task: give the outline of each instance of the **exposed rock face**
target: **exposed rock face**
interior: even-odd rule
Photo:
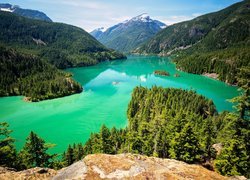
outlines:
[[[84,161],[85,160],[80,160],[82,161],[79,161],[75,163],[68,167],[61,169],[58,173],[53,179],[55,180],[68,179],[85,179],[87,171],[87,167]]]
[[[3,168],[0,167],[0,180],[18,179],[22,180],[45,179],[61,180],[68,179],[114,179],[139,179],[143,180],[150,179],[154,179],[161,180],[159,179],[181,180],[186,179],[190,180],[194,179],[205,180],[222,180],[226,179],[241,180],[247,179],[243,177],[225,177],[218,174],[216,172],[210,171],[201,166],[197,165],[191,165],[186,163],[171,159],[163,159],[139,155],[125,154],[115,155],[97,154],[87,156],[82,160],[77,162],[68,167],[62,169],[58,171],[52,169],[42,168],[34,168],[18,172],[15,172],[13,169]]]
[[[222,143],[216,143],[218,144],[213,144],[212,147],[217,151],[217,155],[219,155],[221,152],[223,148],[223,147]]]
[[[44,180],[48,179],[52,179],[52,177],[56,175],[56,170],[45,168],[40,168],[38,167],[29,169],[22,171],[17,172],[13,169],[8,168],[0,167],[0,180],[16,180],[14,179],[23,180],[27,180],[25,179],[31,180],[44,179]]]
[[[227,178],[220,175],[215,172],[210,171],[198,165],[190,165],[176,160],[168,159],[163,159],[150,157],[139,155],[124,154],[116,155],[96,154],[94,155],[89,155],[82,160],[64,169],[60,170],[56,176],[52,179],[118,179],[191,179],[222,180]]]
[[[217,79],[218,79],[219,75],[216,73],[204,73],[203,75],[210,78]]]

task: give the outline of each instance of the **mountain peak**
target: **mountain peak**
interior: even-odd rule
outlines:
[[[14,12],[15,9],[20,7],[12,5],[7,3],[4,4],[0,4],[0,11],[13,12]]]
[[[106,28],[102,27],[101,28],[97,28],[96,31],[100,31],[105,32],[106,30]]]
[[[155,34],[165,27],[166,27],[166,25],[160,21],[151,19],[149,15],[147,13],[143,13],[130,19],[117,24],[109,28],[104,32],[103,33],[104,29],[103,30],[97,29],[89,33],[102,43],[108,47],[123,52],[128,52],[137,47],[150,38]]]
[[[143,13],[143,14],[137,16],[131,19],[133,21],[137,21],[148,22],[152,22],[153,21],[147,13]]]
[[[144,13],[142,14],[137,16],[137,17],[142,18],[150,18],[149,14],[148,13]]]

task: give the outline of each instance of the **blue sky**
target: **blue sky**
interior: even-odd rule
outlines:
[[[8,3],[21,6],[22,8],[39,10],[45,12],[54,22],[61,22],[77,26],[89,31],[99,27],[103,27],[107,28],[122,21],[126,20],[143,13],[147,13],[154,19],[160,20],[168,25],[178,22],[191,19],[200,15],[220,10],[234,3],[241,1],[242,0],[21,0],[1,0],[1,3]]]

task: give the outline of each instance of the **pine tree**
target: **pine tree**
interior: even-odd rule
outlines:
[[[192,163],[198,160],[199,160],[199,156],[201,152],[201,151],[198,139],[197,138],[193,131],[192,127],[190,123],[187,123],[184,127],[180,133],[176,133],[176,134],[175,138],[171,141],[171,147],[169,151],[170,155],[170,157],[175,159],[184,161],[188,163]]]
[[[23,148],[19,153],[19,157],[21,158],[22,168],[41,167],[49,167],[51,164],[52,158],[54,158],[56,154],[50,155],[46,152],[48,150],[48,146],[45,143],[45,141],[32,131],[31,131],[30,135],[27,137],[26,142]]]
[[[202,140],[202,144],[205,154],[204,153],[205,158],[206,158],[210,159],[215,157],[215,151],[213,147],[212,146],[214,142],[215,134],[215,127],[211,118],[207,118],[209,119],[203,120],[205,121],[202,128],[202,132],[201,136]]]
[[[101,148],[102,153],[112,154],[113,153],[112,148],[112,146],[110,138],[111,135],[109,130],[104,124],[101,128],[100,132]]]
[[[249,171],[250,165],[250,156],[247,152],[246,147],[243,142],[237,139],[232,139],[228,141],[227,141],[221,153],[216,159],[214,163],[215,165],[216,170],[223,175],[227,175],[231,176],[236,175],[245,175],[249,177],[250,175]]]
[[[4,122],[0,122],[0,166],[15,167],[16,165],[16,155],[17,157],[16,150],[14,144],[14,139],[10,137],[10,133],[13,132],[7,128],[9,127],[8,123]]]
[[[243,92],[242,96],[239,97],[238,101],[239,103],[237,107],[239,114],[241,119],[245,119],[250,120],[250,67],[242,67],[240,70],[240,71],[237,76],[238,84],[243,90]]]
[[[113,127],[110,132],[111,135],[110,136],[111,143],[112,149],[112,154],[117,154],[120,147],[121,147],[121,142],[122,144],[121,140],[121,136],[120,138],[118,130],[114,127]]]
[[[84,154],[83,147],[81,143],[78,144],[74,146],[76,147],[73,149],[74,159],[76,161],[81,160],[82,159]]]
[[[71,145],[69,145],[65,154],[64,153],[64,157],[65,165],[68,166],[74,163],[75,160],[74,157],[73,147],[72,149]]]

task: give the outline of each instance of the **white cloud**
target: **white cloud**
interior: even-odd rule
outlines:
[[[197,17],[202,15],[202,13],[193,13],[192,15],[193,17]]]
[[[149,6],[149,1],[141,4],[137,2],[125,2],[121,5],[121,0],[117,1],[97,0],[35,0],[23,0],[27,2],[20,3],[20,5],[23,4],[23,8],[37,9],[42,11],[46,13],[53,21],[57,22],[61,22],[74,25],[80,27],[89,32],[96,28],[103,27],[107,28],[116,24],[124,21],[140,14],[147,12],[154,19],[160,20],[169,25],[182,21],[188,20],[198,16],[201,13],[195,13],[188,15],[179,15],[180,11],[179,7],[167,6],[164,5],[160,6]],[[131,6],[132,3],[136,6],[132,7]],[[177,16],[172,16],[176,14]]]
[[[122,22],[126,20],[131,19],[131,17],[129,16],[121,16],[119,17],[111,17],[109,18],[110,20],[111,21],[120,23],[118,22]]]
[[[44,0],[44,4],[45,3],[50,5],[49,13],[46,14],[53,19],[51,20],[58,22],[62,22],[73,25],[78,26],[89,32],[97,28],[102,27],[107,28],[125,20],[132,18],[126,15],[128,12],[124,9],[120,8],[115,5],[96,0],[74,0],[70,1],[66,0],[56,0],[52,1]]]
[[[171,25],[176,23],[185,21],[190,20],[201,15],[200,13],[193,13],[193,14],[189,16],[185,15],[168,16],[164,17],[166,16],[158,16],[154,18],[157,19],[163,22],[168,25]]]
[[[60,3],[70,6],[85,8],[95,10],[100,10],[107,9],[107,8],[106,4],[97,2],[83,2],[78,0],[76,1],[60,1]]]

